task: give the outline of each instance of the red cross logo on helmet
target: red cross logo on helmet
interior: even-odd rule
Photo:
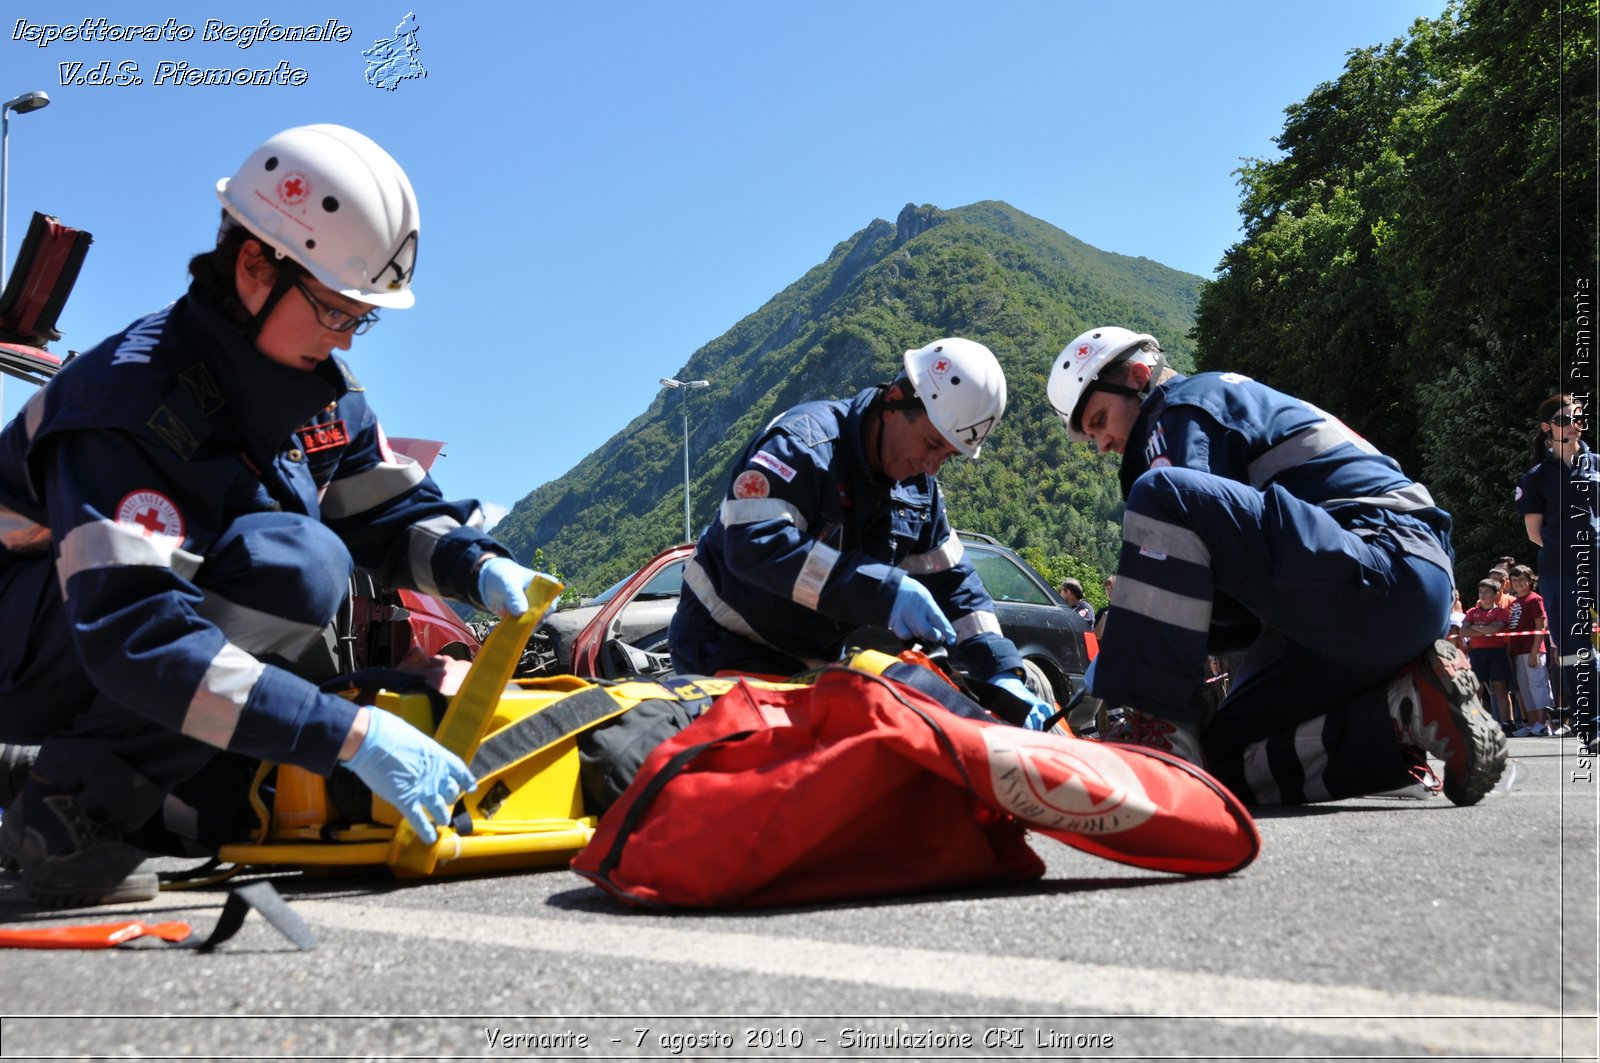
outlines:
[[[280,182],[278,186],[279,195],[284,202],[290,204],[297,204],[305,200],[309,194],[309,182],[303,173],[297,171],[286,175]]]

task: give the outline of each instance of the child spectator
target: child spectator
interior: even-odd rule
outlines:
[[[1489,578],[1497,582],[1500,588],[1496,603],[1499,608],[1509,610],[1515,596],[1511,593],[1511,566],[1496,565],[1489,573]]]
[[[1487,577],[1478,584],[1478,601],[1465,612],[1461,633],[1467,642],[1468,654],[1474,672],[1489,690],[1491,697],[1491,710],[1504,728],[1513,722],[1507,697],[1507,683],[1509,664],[1504,638],[1495,637],[1506,631],[1509,623],[1509,612],[1497,604],[1502,588],[1497,580]]]
[[[1507,693],[1507,722],[1516,725],[1515,729],[1519,729],[1528,722],[1517,683],[1517,673],[1515,667],[1509,666],[1506,683]],[[1490,572],[1489,578],[1499,583],[1501,589],[1497,599],[1497,606],[1507,612],[1509,625],[1510,610],[1515,599],[1511,592],[1510,565],[1497,564]],[[1502,642],[1502,653],[1506,648],[1506,644]]]
[[[1517,596],[1511,607],[1508,630],[1514,633],[1507,650],[1512,663],[1527,722],[1526,726],[1514,733],[1513,737],[1534,736],[1547,736],[1552,733],[1546,721],[1546,711],[1554,704],[1546,666],[1544,646],[1545,642],[1546,614],[1543,600],[1536,590],[1537,580],[1529,566],[1519,565],[1512,571],[1512,587]]]

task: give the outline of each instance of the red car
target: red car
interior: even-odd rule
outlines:
[[[607,678],[663,674],[671,670],[666,633],[682,583],[682,571],[694,548],[690,543],[665,549],[627,578],[580,607],[555,612],[539,627],[522,674],[569,674]],[[959,531],[966,552],[995,602],[997,620],[1024,658],[1025,681],[1038,695],[1065,705],[1081,687],[1090,656],[1085,636],[1089,625],[1018,555],[989,536]],[[850,645],[898,653],[901,643],[887,630],[862,626],[848,640]]]

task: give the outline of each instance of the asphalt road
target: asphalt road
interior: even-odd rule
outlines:
[[[271,877],[319,938],[316,951],[300,953],[255,916],[220,950],[0,951],[0,1058],[827,1059],[1596,1059],[1598,772],[1572,739],[1514,739],[1515,787],[1465,811],[1445,802],[1369,799],[1259,815],[1262,855],[1229,879],[1189,880],[1124,868],[1037,838],[1048,876],[1030,887],[736,914],[654,914],[628,910],[566,870],[401,885],[385,878]],[[122,918],[187,919],[203,932],[215,922],[224,892],[164,893],[157,902],[74,913],[33,913],[14,881],[0,880],[0,921],[12,927]]]

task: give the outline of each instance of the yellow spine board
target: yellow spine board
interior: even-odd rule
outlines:
[[[334,812],[322,777],[281,765],[269,835],[259,843],[224,846],[221,859],[240,864],[386,868],[398,878],[412,878],[563,865],[591,839],[598,818],[584,812],[577,741],[580,732],[649,699],[715,699],[741,681],[738,677],[672,681],[672,687],[649,679],[599,685],[573,675],[509,681],[527,635],[496,639],[510,621],[493,631],[437,731],[463,743],[454,747],[470,764],[480,747],[488,754],[498,740],[529,724],[532,718],[556,708],[555,724],[536,728],[554,739],[515,743],[509,755],[479,758],[495,765],[480,773],[477,789],[463,799],[472,824],[468,834],[444,826],[435,845],[422,845],[391,806],[379,800],[371,801],[372,822],[335,828],[330,822]],[[433,706],[425,694],[379,691],[374,700],[377,710],[394,712],[425,731],[431,726]],[[581,726],[566,707],[576,695],[592,699]],[[783,689],[805,684],[747,680],[755,685]],[[592,692],[603,692],[602,704],[594,709]]]
[[[488,636],[434,736],[447,749],[470,762],[537,623],[558,598],[565,585],[546,576],[536,575],[526,589],[529,607],[523,615],[499,622]],[[447,826],[439,826],[439,837],[431,846],[422,842],[404,819],[397,823],[387,864],[422,876],[431,872],[442,854],[454,853],[454,830]]]

